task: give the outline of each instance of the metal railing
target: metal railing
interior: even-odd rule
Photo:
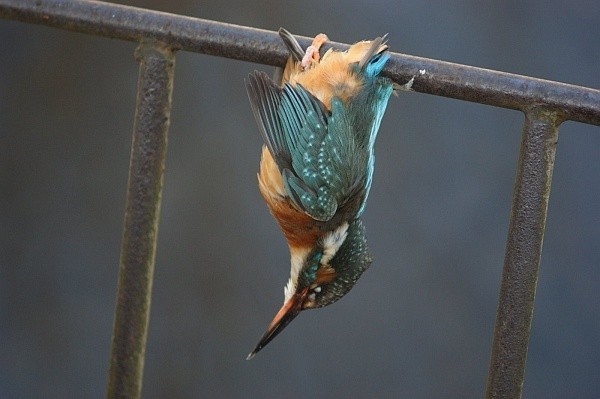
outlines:
[[[140,397],[156,244],[173,83],[175,51],[182,50],[275,66],[283,65],[288,54],[277,33],[263,30],[102,2],[78,0],[0,0],[0,17],[139,43],[136,54],[140,67],[116,305],[107,392],[107,397]],[[508,235],[486,393],[486,398],[516,398],[521,397],[534,302],[559,126],[563,121],[570,120],[600,126],[600,91],[588,88],[401,54],[393,53],[383,73],[400,85],[414,78],[411,90],[522,111],[525,115]],[[345,49],[349,45],[329,42],[325,47]],[[299,37],[300,44],[307,47],[312,39]]]

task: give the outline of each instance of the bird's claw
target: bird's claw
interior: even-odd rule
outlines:
[[[301,62],[302,69],[308,69],[313,62],[319,62],[320,58],[319,49],[324,43],[328,41],[328,37],[325,34],[321,33],[314,37],[312,44],[308,47],[304,56]]]

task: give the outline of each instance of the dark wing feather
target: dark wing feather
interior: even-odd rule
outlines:
[[[247,87],[253,111],[263,138],[270,152],[281,171],[286,190],[296,206],[315,219],[320,220],[330,220],[334,215],[340,202],[344,201],[350,187],[357,178],[352,176],[350,181],[343,181],[348,174],[346,168],[349,158],[342,155],[353,155],[346,149],[341,147],[336,149],[331,147],[353,144],[351,140],[330,139],[328,132],[331,116],[322,103],[300,85],[293,87],[289,83],[280,88],[262,72],[253,72],[247,80]],[[338,129],[344,131],[345,136],[351,134],[351,129]]]
[[[264,72],[256,71],[250,74],[246,82],[247,91],[252,109],[262,137],[269,151],[273,157],[279,168],[281,170],[291,167],[291,156],[285,138],[282,134],[283,129],[279,115],[279,110],[281,103],[281,89],[272,82]]]

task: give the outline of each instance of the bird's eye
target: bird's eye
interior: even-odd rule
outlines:
[[[312,302],[314,302],[316,298],[316,295],[322,291],[322,290],[321,286],[314,286],[316,287],[312,288],[310,293],[308,296],[308,300]]]

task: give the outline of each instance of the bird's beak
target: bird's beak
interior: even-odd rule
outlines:
[[[245,360],[250,360],[275,337],[299,314],[302,309],[302,305],[308,293],[308,287],[296,293],[287,301],[285,303],[268,326],[260,341],[252,352],[248,356]]]

